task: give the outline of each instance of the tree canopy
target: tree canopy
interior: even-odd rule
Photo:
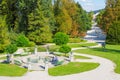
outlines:
[[[120,40],[118,39],[120,34],[119,31],[120,33],[120,0],[106,0],[106,5],[105,10],[102,10],[98,16],[98,20],[97,18],[98,24],[101,28],[102,30],[103,28],[103,30],[107,35],[107,43],[114,44],[120,44]]]
[[[71,37],[78,37],[82,34],[86,32],[86,30],[90,28],[91,26],[91,13],[84,11],[79,3],[75,2],[75,0],[0,0],[0,30],[2,30],[0,33],[0,50],[4,51],[3,50],[4,48],[7,44],[14,43],[16,34],[24,34],[29,40],[34,42],[37,44],[43,43],[50,42],[52,41],[52,37],[58,32],[62,32],[70,36]],[[10,35],[12,36],[9,36]]]

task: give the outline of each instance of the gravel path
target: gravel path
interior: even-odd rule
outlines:
[[[80,62],[92,62],[99,63],[100,65],[100,66],[93,70],[81,73],[75,74],[64,76],[56,76],[58,77],[49,76],[47,72],[45,71],[35,71],[29,72],[23,76],[21,77],[0,77],[0,80],[120,80],[120,74],[118,74],[114,73],[115,64],[111,61],[107,59],[99,57],[86,54],[76,53],[75,54],[75,55],[86,56],[86,57],[90,57],[92,59],[83,59],[85,60],[81,59],[78,59],[75,61]]]

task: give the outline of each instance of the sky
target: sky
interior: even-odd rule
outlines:
[[[97,10],[105,8],[105,0],[74,0],[80,3],[84,10],[89,11],[87,12]]]

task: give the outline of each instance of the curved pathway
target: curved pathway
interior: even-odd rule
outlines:
[[[55,77],[53,76],[49,76],[47,72],[45,71],[35,71],[29,72],[23,76],[21,77],[0,77],[0,80],[120,80],[120,74],[118,74],[114,73],[115,64],[111,61],[107,59],[99,57],[86,54],[76,53],[75,54],[75,55],[86,56],[86,57],[90,57],[92,59],[78,59],[75,61],[80,62],[91,62],[100,63],[100,66],[93,70],[84,72],[82,73],[75,74],[63,76],[59,76]]]

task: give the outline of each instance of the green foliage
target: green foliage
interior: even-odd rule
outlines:
[[[97,63],[84,63],[76,62],[72,62],[64,65],[57,66],[49,69],[48,73],[50,74],[48,75],[57,76],[61,76],[73,74],[79,73],[91,70],[96,68],[100,65]]]
[[[105,10],[101,11],[99,15],[98,16],[98,20],[97,18],[98,23],[101,28],[107,35],[107,43],[112,44],[120,44],[120,38],[119,40],[120,35],[119,37],[120,33],[119,34],[120,30],[120,26],[119,28],[120,24],[120,0],[114,1],[116,0],[107,0],[106,2],[106,6]]]
[[[28,30],[27,35],[30,40],[35,42],[35,43],[39,44],[47,42],[50,42],[52,38],[52,33],[51,29],[52,25],[51,27],[52,24],[49,24],[52,22],[49,22],[52,14],[50,13],[47,7],[51,5],[48,4],[48,2],[51,0],[48,1],[46,0],[41,0],[37,2],[38,9],[37,7],[31,14],[30,13],[28,17],[29,19]],[[44,4],[44,1],[47,2],[47,5],[45,2]]]
[[[71,48],[70,47],[66,45],[62,45],[59,49],[59,52],[65,53],[69,53],[71,50]]]
[[[6,24],[8,28],[9,31],[16,31],[17,25],[17,5],[16,7],[17,0],[11,0],[13,1],[9,0],[6,0],[5,4],[7,5],[5,5],[6,9]],[[8,15],[8,13],[9,13],[9,14]]]
[[[29,44],[29,40],[25,35],[21,34],[20,34],[17,39],[16,42],[17,46],[22,47],[28,46]]]
[[[9,37],[11,44],[15,44],[17,39],[19,35],[19,34],[16,33],[12,31],[10,32],[9,33]]]
[[[7,46],[5,50],[7,53],[12,54],[17,51],[17,46],[15,44],[11,44]]]
[[[2,49],[9,43],[7,42],[15,43],[17,37],[15,36],[19,36],[16,34],[22,33],[29,38],[29,40],[34,42],[38,44],[49,42],[52,42],[52,38],[55,33],[59,32],[63,32],[70,35],[72,37],[78,37],[81,33],[86,31],[89,27],[90,25],[91,15],[90,17],[89,13],[85,12],[80,5],[81,4],[76,3],[75,0],[11,0],[1,0],[0,5],[0,25],[5,26],[3,27],[7,29],[5,30],[2,29],[4,28],[1,28],[2,32],[6,33],[7,35],[7,31],[10,35],[8,40],[8,38],[9,37],[3,38],[0,37],[2,43],[0,45],[0,50],[4,50]],[[9,41],[10,38],[11,41]],[[5,34],[4,37],[6,36]]]
[[[0,15],[0,52],[3,52],[6,46],[10,44],[9,35],[8,34],[8,30],[6,26],[5,19],[5,17]]]
[[[75,4],[78,6],[78,12],[76,16],[76,20],[80,26],[79,29],[81,33],[81,31],[85,31],[89,29],[90,29],[90,28],[92,24],[91,22],[93,14],[94,13],[90,12],[88,13],[84,11],[79,3]]]
[[[18,31],[20,32],[24,32],[26,36],[28,27],[29,20],[28,15],[34,11],[37,6],[36,3],[37,5],[37,0],[18,0],[17,3],[18,3],[17,7],[19,15],[18,13]]]
[[[60,45],[67,44],[69,40],[69,36],[64,33],[60,32],[59,32],[55,34],[53,41],[56,45]]]
[[[36,44],[34,42],[30,41],[29,42],[28,47],[34,47]]]
[[[106,42],[110,44],[120,44],[120,22],[113,22],[113,23],[109,28],[107,34],[107,38]]]

